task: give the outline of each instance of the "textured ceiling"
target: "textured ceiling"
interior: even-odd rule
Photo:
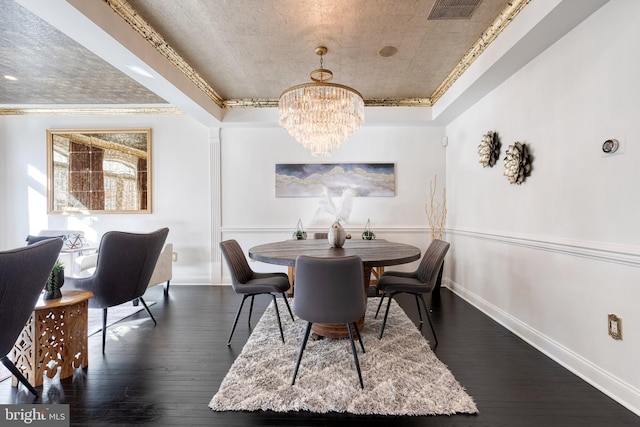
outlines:
[[[335,0],[313,1],[287,0],[212,0],[197,2],[184,2],[149,0],[129,0],[131,5],[214,89],[224,99],[278,98],[284,88],[309,81],[309,72],[319,67],[319,58],[314,52],[316,46],[326,46],[329,52],[324,58],[324,66],[334,72],[334,82],[354,87],[366,98],[429,98],[467,51],[507,4],[507,0],[483,0],[470,19],[427,20],[435,0]],[[395,46],[398,50],[394,56],[382,57],[377,52],[386,46]]]
[[[151,92],[98,57],[12,0],[0,0],[0,75],[4,76],[8,75],[16,77],[18,81],[12,81],[5,78],[0,79],[0,104],[149,104],[166,103],[163,99]]]
[[[319,67],[319,58],[314,52],[315,46],[324,45],[329,49],[323,65],[334,72],[334,82],[354,87],[367,99],[430,98],[482,34],[510,2],[506,0],[482,0],[469,19],[428,19],[436,0],[181,0],[130,0],[129,4],[223,100],[276,99],[286,87],[309,81],[309,71]],[[165,104],[164,100],[95,55],[12,0],[0,0],[0,74],[16,76],[17,81],[1,80],[0,104]],[[378,51],[388,46],[396,47],[397,54],[387,57],[381,56]],[[478,0],[455,0],[452,4],[467,7]]]

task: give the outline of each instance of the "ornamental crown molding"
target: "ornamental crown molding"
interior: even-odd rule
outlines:
[[[210,99],[221,108],[276,108],[278,104],[278,99],[223,99],[198,73],[190,64],[176,52],[158,32],[136,12],[127,0],[103,0],[111,9],[158,52],[171,63],[202,92]],[[365,106],[374,107],[432,107],[497,37],[532,0],[510,0],[507,5],[489,27],[484,32],[440,85],[429,98],[375,98],[365,99]],[[77,114],[148,114],[151,110],[153,114],[168,114],[163,106],[158,109],[141,108],[97,110],[93,108],[80,107],[76,108],[68,107],[61,108],[10,108],[0,109],[0,115],[15,114],[66,114],[70,112]]]
[[[83,106],[71,107],[67,106],[53,107],[28,107],[0,108],[0,116],[7,115],[180,115],[184,114],[181,110],[175,107],[91,107]]]
[[[163,38],[153,27],[140,17],[129,3],[125,0],[104,0],[112,9],[161,54],[172,63],[216,104],[222,108],[273,108],[278,106],[278,99],[231,99],[225,100],[206,82],[201,77]],[[365,99],[365,106],[384,106],[395,107],[399,106],[422,107],[432,107],[481,54],[513,20],[531,0],[511,0],[498,16],[435,91],[430,98],[374,99]]]

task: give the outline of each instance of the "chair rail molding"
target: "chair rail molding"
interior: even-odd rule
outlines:
[[[446,228],[446,235],[455,235],[525,247],[541,251],[552,252],[610,262],[637,267],[640,267],[640,247],[635,246],[611,244],[609,243],[578,240],[552,237],[548,236],[482,231],[458,228]]]
[[[222,227],[222,233],[245,234],[276,234],[285,233],[289,236],[296,229],[293,227],[265,226],[267,227]],[[429,227],[423,226],[414,226],[410,227],[375,227],[376,235],[380,234],[409,234],[422,233],[426,234],[430,233]],[[305,231],[310,235],[315,232],[325,232],[330,228],[330,223],[325,227],[314,226],[310,227],[305,227]],[[358,232],[358,239],[365,227],[364,225],[350,226],[348,225],[344,228],[354,233]]]

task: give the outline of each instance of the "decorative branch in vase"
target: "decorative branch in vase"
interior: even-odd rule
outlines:
[[[432,240],[438,239],[442,241],[446,220],[447,211],[446,200],[446,188],[442,186],[442,196],[441,201],[437,200],[436,192],[437,188],[437,175],[435,175],[434,180],[429,183],[429,200],[426,206],[427,219],[431,230],[431,236]]]
[[[320,200],[320,210],[332,216],[334,221],[329,229],[328,236],[328,240],[331,247],[340,248],[344,245],[346,238],[349,238],[344,228],[341,223],[341,221],[347,223],[350,216],[354,198],[357,195],[353,189],[347,189],[343,191],[339,205],[336,205],[331,197],[327,188],[324,188],[325,198]]]
[[[447,208],[446,205],[446,188],[442,186],[442,198],[439,203],[436,196],[437,182],[437,175],[435,175],[434,180],[430,181],[429,192],[429,201],[426,207],[427,218],[431,229],[431,235],[432,241],[436,239],[442,240],[446,221]],[[444,262],[439,271],[433,291],[432,292],[432,298],[439,299],[444,266]]]

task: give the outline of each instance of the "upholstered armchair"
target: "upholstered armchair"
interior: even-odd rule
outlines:
[[[82,278],[65,277],[65,287],[92,291],[94,296],[89,303],[89,308],[103,308],[103,354],[105,349],[106,333],[107,309],[120,304],[137,299],[141,301],[155,324],[156,322],[150,310],[142,297],[146,290],[169,231],[168,227],[149,233],[134,233],[115,231],[108,232],[103,235],[99,247],[96,268],[91,276]]]
[[[148,288],[165,283],[164,292],[167,297],[169,288],[172,277],[173,247],[173,243],[166,243],[162,251],[159,256],[148,284]],[[86,277],[91,275],[95,270],[97,263],[98,253],[86,255],[77,257],[74,262],[74,270],[78,277]]]
[[[168,296],[169,287],[172,276],[173,250],[173,243],[167,243],[161,252],[147,287],[151,287],[162,284],[165,284],[164,289],[164,295]]]
[[[13,346],[30,316],[62,247],[62,239],[50,239],[16,249],[0,252],[0,325],[2,325],[2,332],[0,336],[0,359],[7,369],[37,397],[37,392],[7,355],[12,351]]]

